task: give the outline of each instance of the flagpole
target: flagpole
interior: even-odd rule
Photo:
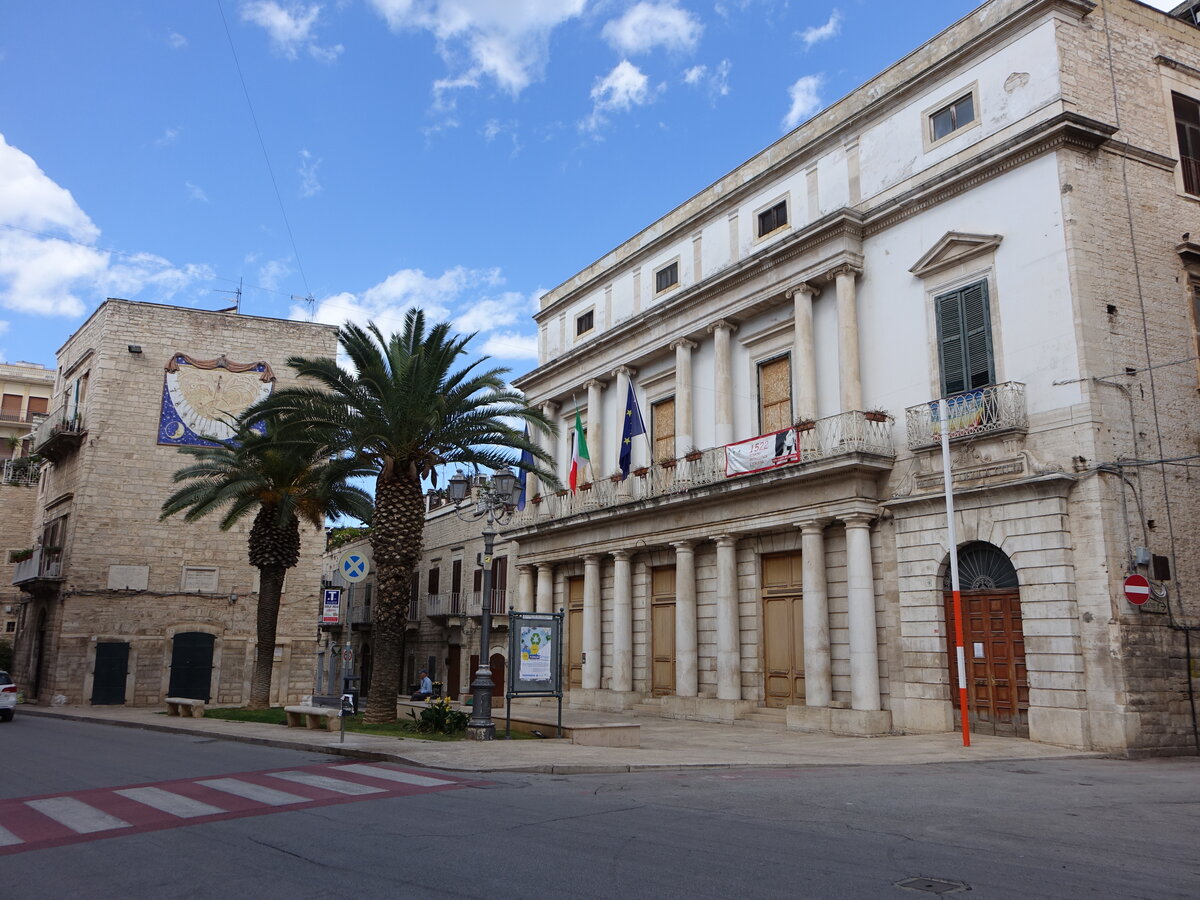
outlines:
[[[956,531],[949,446],[949,410],[947,400],[943,397],[939,401],[940,436],[943,466],[945,502],[947,519],[953,612],[955,631],[959,701],[961,713],[962,739],[963,747],[970,747],[970,742],[964,637],[964,628],[960,590]]]

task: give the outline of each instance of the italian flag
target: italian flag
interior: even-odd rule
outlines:
[[[574,432],[574,448],[569,476],[569,485],[572,492],[576,491],[579,480],[579,475],[584,466],[590,464],[590,458],[580,414],[577,408],[575,419]]]

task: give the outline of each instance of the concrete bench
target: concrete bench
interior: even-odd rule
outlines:
[[[563,729],[567,736],[575,745],[632,748],[640,748],[640,725],[631,723],[603,723],[601,724],[577,724]]]
[[[204,717],[205,701],[190,698],[168,697],[165,700],[168,716],[189,717]]]
[[[336,708],[312,706],[288,706],[284,708],[287,727],[298,727],[302,726],[312,729],[324,728],[330,732],[339,731],[340,710]]]

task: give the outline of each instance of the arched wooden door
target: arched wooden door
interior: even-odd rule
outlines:
[[[960,591],[963,612],[969,719],[972,730],[986,734],[1028,736],[1029,687],[1026,666],[1018,578],[1014,567],[1001,549],[985,542],[974,542],[959,549]],[[956,724],[962,726],[957,701],[956,631],[948,565],[944,585],[947,632],[947,650]]]

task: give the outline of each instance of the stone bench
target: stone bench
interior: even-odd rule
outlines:
[[[302,726],[312,729],[324,728],[330,732],[339,731],[340,710],[332,707],[306,706],[288,706],[284,708],[287,727],[298,727]]]
[[[189,717],[204,717],[205,701],[190,698],[168,697],[165,700],[168,716]]]
[[[640,725],[635,723],[602,723],[600,724],[578,724],[564,728],[565,735],[574,745],[632,748],[640,748]]]

